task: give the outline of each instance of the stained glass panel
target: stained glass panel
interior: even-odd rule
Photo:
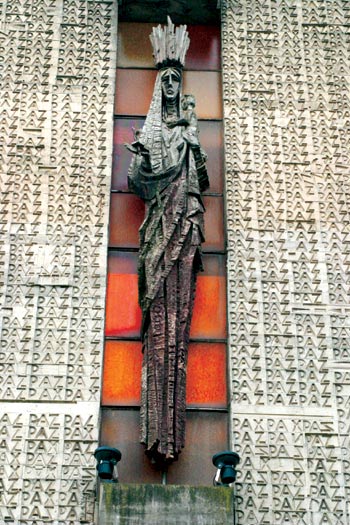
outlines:
[[[108,260],[108,279],[106,309],[106,317],[105,334],[108,336],[131,337],[140,335],[141,317],[141,311],[138,305],[138,289],[137,266],[137,254],[124,252],[110,252]]]
[[[226,370],[226,345],[223,343],[191,343],[188,356],[186,398],[187,406],[192,407],[200,407],[223,408],[227,407]]]
[[[100,444],[102,446],[111,446],[119,449],[122,454],[122,458],[118,465],[119,482],[123,483],[161,483],[161,472],[154,467],[144,453],[144,448],[139,442],[139,410],[123,410],[103,409],[102,414]]]
[[[212,486],[213,479],[215,475],[216,470],[212,463],[212,456],[216,453],[228,449],[228,419],[226,413],[210,412],[203,411],[199,412],[191,412],[187,412],[187,419],[185,447],[181,453],[177,462],[169,468],[167,475],[167,484],[182,484]]]
[[[155,78],[157,72],[153,70],[123,69],[117,69],[117,87],[115,101],[115,115],[122,115],[145,116],[148,111],[153,92]],[[196,110],[198,118],[205,119],[222,119],[222,113],[221,88],[220,79],[220,73],[211,71],[184,71],[184,81],[183,92],[193,94],[196,98]]]
[[[142,360],[141,343],[132,341],[106,341],[104,355],[103,378],[102,401],[102,405],[134,406],[140,404],[141,370]]]
[[[121,22],[118,27],[118,66],[122,68],[154,68],[153,52],[149,36],[154,26],[154,23],[133,23]],[[187,26],[191,43],[186,58],[185,69],[206,70],[220,70],[220,28],[217,26],[203,25]]]
[[[137,130],[142,128],[144,121],[143,117],[139,119],[127,118],[116,118],[114,126],[113,172],[112,177],[112,189],[120,191],[128,191],[127,177],[132,155],[124,146],[125,143],[130,143],[134,140],[133,129]],[[222,123],[217,121],[199,121],[200,137],[200,141],[202,146],[208,155],[207,166],[210,183],[209,192],[223,193],[223,154],[222,131]]]

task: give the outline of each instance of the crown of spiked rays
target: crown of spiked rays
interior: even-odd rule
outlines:
[[[167,18],[168,25],[163,28],[160,25],[154,28],[150,37],[153,49],[153,55],[155,63],[157,69],[162,69],[168,67],[172,67],[183,68],[185,63],[185,58],[190,42],[186,25],[180,25],[176,29],[169,16]]]

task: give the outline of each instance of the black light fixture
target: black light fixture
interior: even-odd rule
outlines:
[[[122,456],[121,452],[118,449],[106,446],[101,446],[95,450],[94,455],[97,461],[97,465],[96,467],[98,474],[99,478],[105,481],[116,482],[118,481],[118,478],[116,466],[120,460]]]
[[[216,454],[213,456],[212,461],[214,465],[218,470],[216,475],[214,479],[214,485],[220,485],[227,486],[235,481],[237,472],[235,467],[239,463],[240,459],[239,455],[235,452],[229,451],[225,451]],[[220,483],[219,478],[221,481]]]

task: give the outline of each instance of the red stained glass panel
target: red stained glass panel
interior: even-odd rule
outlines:
[[[144,218],[144,203],[140,198],[133,194],[119,193],[113,193],[111,197],[110,217],[109,246],[114,247],[135,248],[139,246],[139,237],[138,230]],[[205,219],[205,230],[206,240],[203,246],[203,251],[223,250],[225,246],[223,223],[223,201],[222,197],[205,196],[203,200],[206,208]]]
[[[220,70],[221,66],[221,53],[220,30],[220,26],[200,25],[190,26],[189,24],[188,29],[190,40],[190,46],[186,58],[185,68],[189,70]]]
[[[203,201],[206,209],[205,216],[205,242],[203,246],[203,251],[211,251],[224,250],[225,246],[223,214],[223,198],[214,196],[204,196]]]
[[[113,157],[112,180],[112,190],[124,191],[128,191],[128,186],[127,177],[128,171],[132,157],[132,155],[124,146],[125,143],[131,143],[134,141],[133,128],[137,130],[142,128],[145,119],[136,119],[120,118],[115,120],[114,125],[114,136]]]
[[[154,68],[153,51],[150,39],[149,37],[155,24],[150,23],[119,22],[118,27],[118,44],[117,48],[118,52],[118,67],[125,68]]]
[[[211,486],[216,470],[212,463],[212,456],[219,451],[226,450],[228,446],[228,419],[226,413],[210,412],[196,412],[188,411],[186,418],[186,435],[185,448],[181,453],[178,460],[169,467],[167,474],[167,484],[177,484]],[[109,446],[118,448],[122,453],[122,459],[118,464],[119,481],[123,483],[161,483],[161,472],[154,467],[144,453],[144,446],[139,443],[139,410],[123,410],[103,409],[102,414],[100,442],[100,446]]]
[[[203,119],[222,119],[222,107],[221,84],[221,74],[217,72],[207,71],[185,71],[184,76],[184,82],[183,93],[190,93],[194,95],[196,99],[196,109],[197,117]]]
[[[141,312],[138,301],[137,254],[124,252],[110,252],[108,267],[108,280],[106,310],[106,319],[105,332],[107,336],[127,337],[140,335],[141,317]],[[198,274],[193,316],[191,326],[191,338],[226,338],[226,291],[224,258],[220,255],[204,255],[203,259],[204,271]]]
[[[223,136],[222,123],[214,121],[199,121],[200,138],[200,142],[208,156],[207,163],[206,161],[210,185],[209,192],[218,193],[223,193]]]
[[[157,72],[156,70],[143,70],[121,69],[117,69],[115,104],[115,114],[120,115],[138,115],[143,116],[147,114],[152,96],[153,92],[154,84],[156,78]]]

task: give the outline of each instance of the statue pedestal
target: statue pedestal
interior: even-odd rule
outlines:
[[[98,525],[215,525],[229,523],[234,523],[234,493],[232,488],[222,487],[203,487],[168,485],[134,484],[117,484],[100,482],[99,495]]]

